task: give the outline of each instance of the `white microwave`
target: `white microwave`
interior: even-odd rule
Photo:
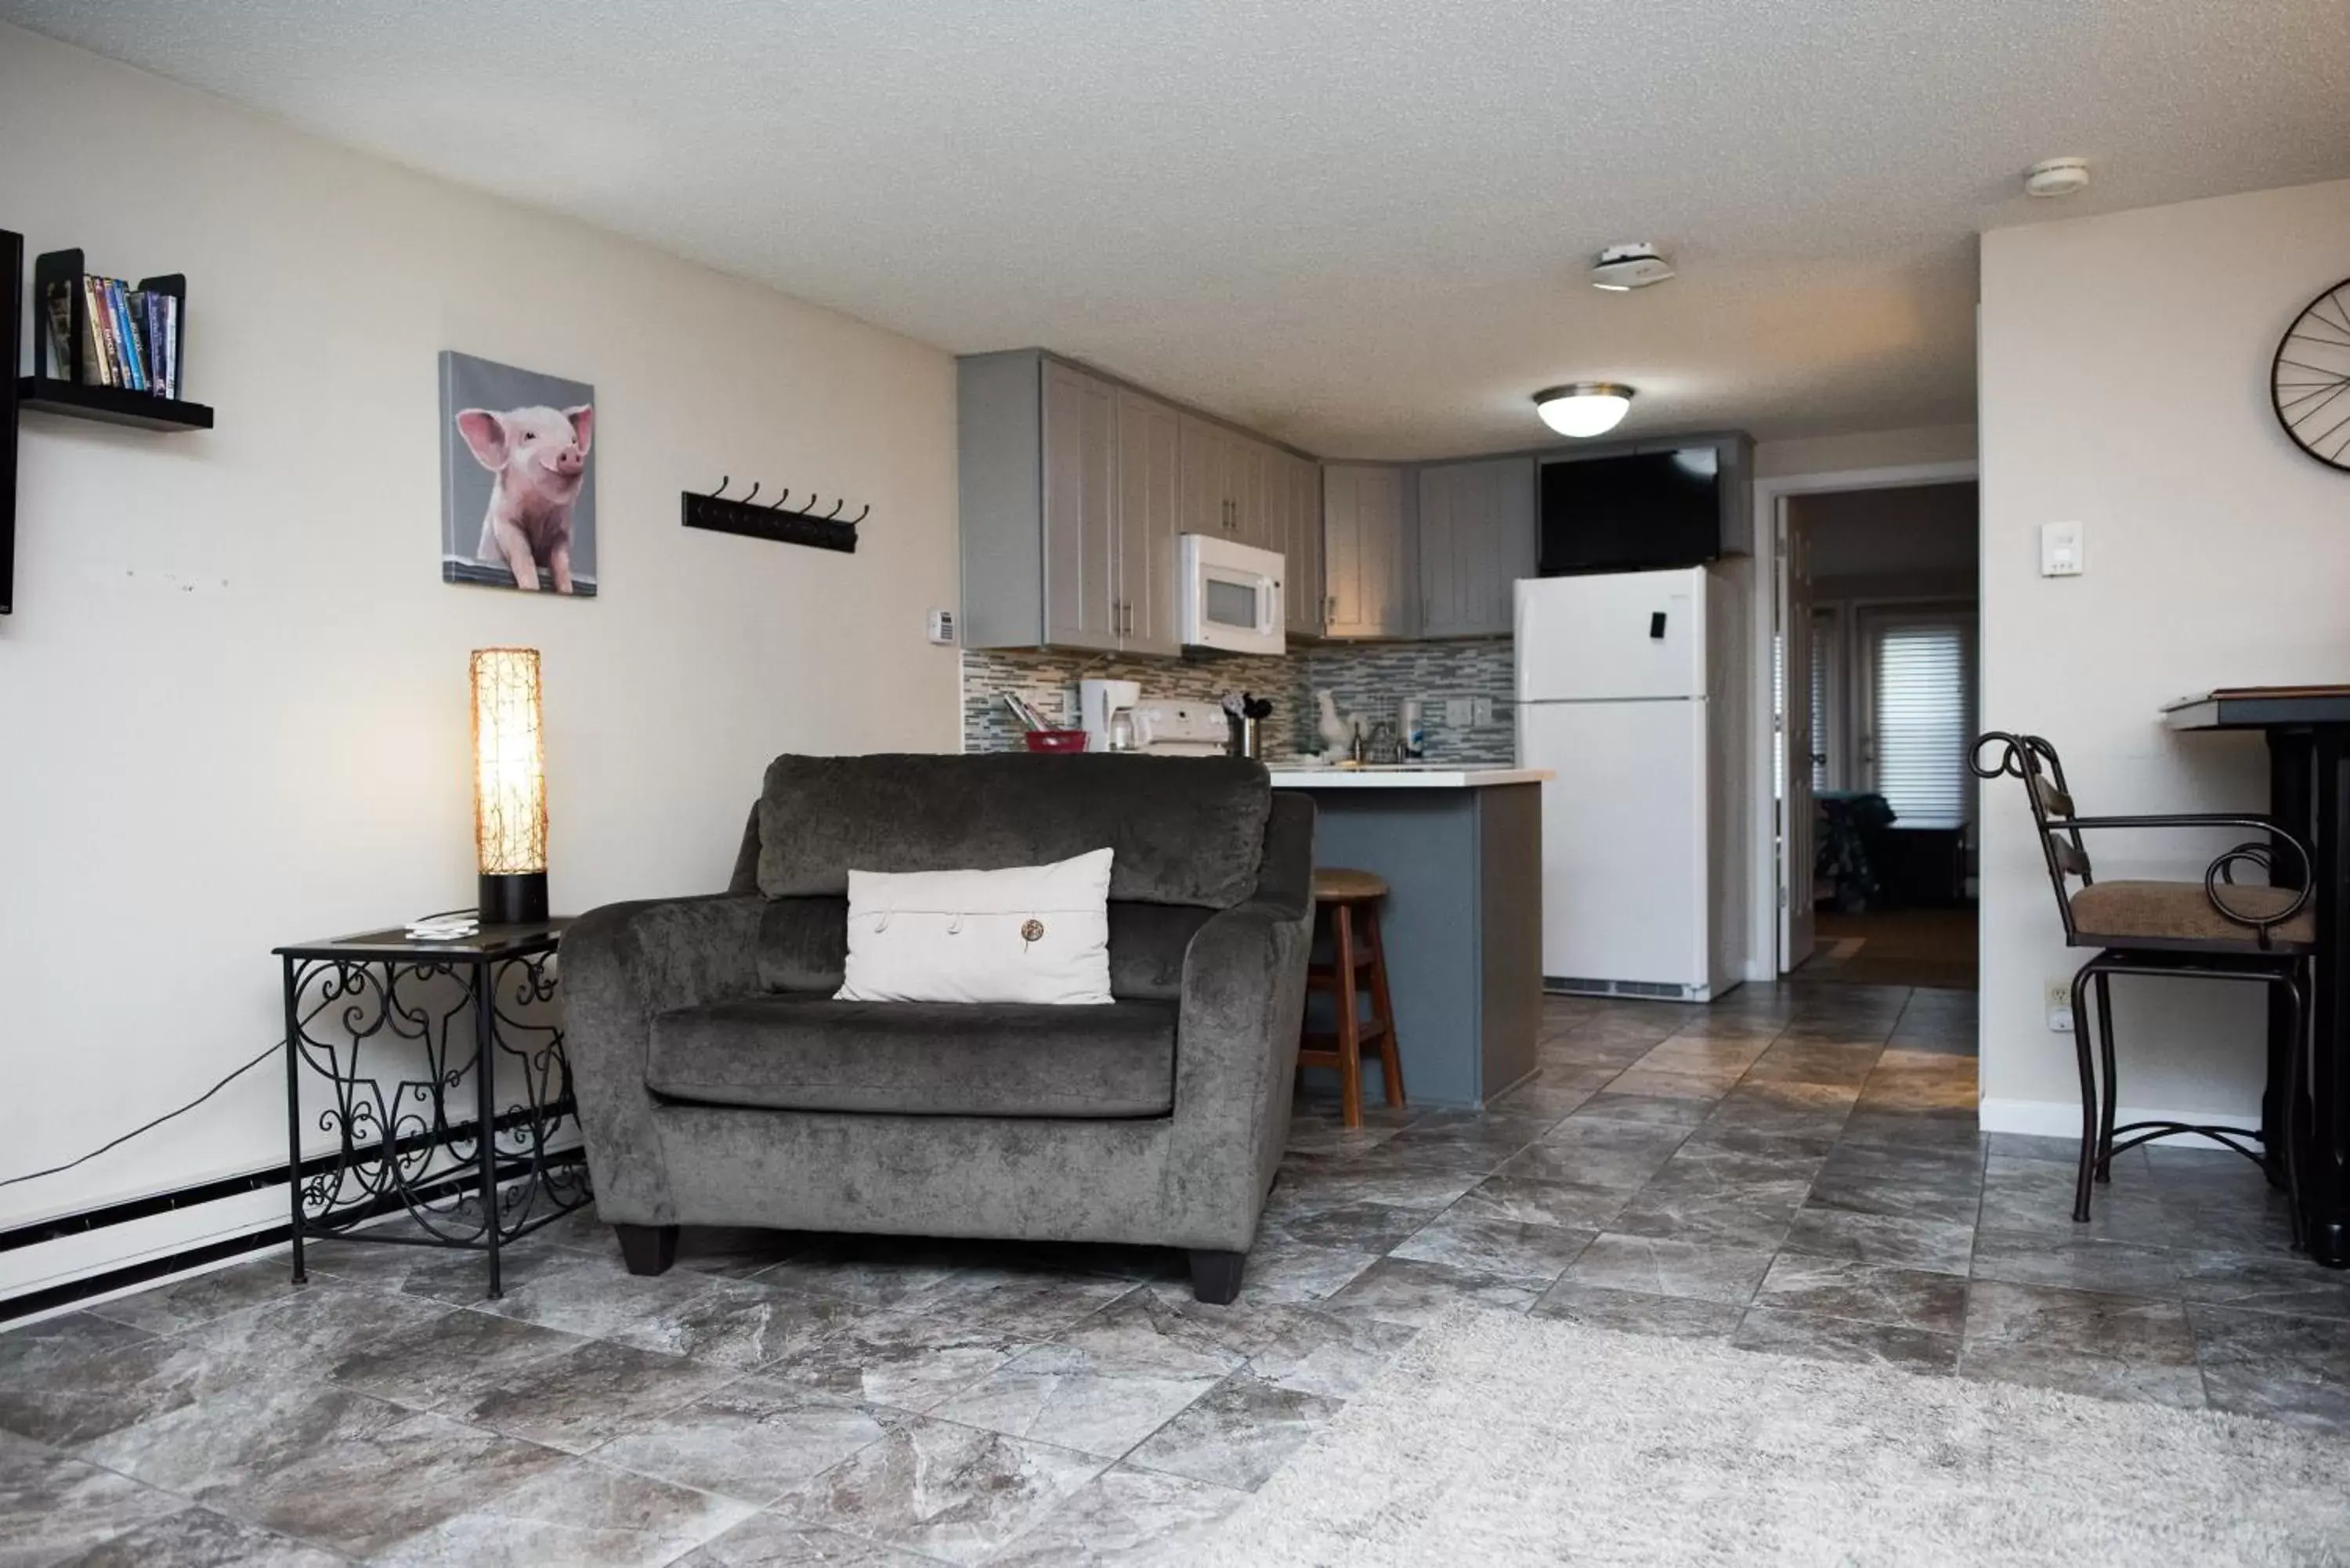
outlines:
[[[1180,535],[1180,639],[1186,646],[1241,653],[1278,655],[1284,651],[1284,556],[1210,535],[1186,534]]]

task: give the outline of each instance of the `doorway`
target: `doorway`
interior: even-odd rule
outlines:
[[[1773,971],[1804,981],[1972,991],[1977,976],[1974,915],[1976,784],[1969,766],[1978,684],[1978,498],[1970,464],[1965,472],[1846,476],[1867,483],[1839,484],[1835,476],[1757,486],[1773,536],[1765,720],[1772,816],[1766,847],[1777,951]]]

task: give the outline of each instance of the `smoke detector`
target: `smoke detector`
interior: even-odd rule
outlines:
[[[2086,161],[2077,157],[2064,157],[2041,161],[2026,171],[2023,182],[2026,194],[2035,198],[2055,198],[2074,194],[2085,188],[2091,180]]]
[[[1594,286],[1607,292],[1624,292],[1654,285],[1674,277],[1675,272],[1662,254],[1647,242],[1614,244],[1601,251],[1590,275]]]

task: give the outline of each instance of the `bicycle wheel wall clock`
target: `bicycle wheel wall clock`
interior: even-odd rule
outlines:
[[[2287,434],[2307,453],[2338,471],[2350,472],[2350,279],[2346,279],[2314,299],[2292,325],[2280,344],[2272,366],[2272,402]]]

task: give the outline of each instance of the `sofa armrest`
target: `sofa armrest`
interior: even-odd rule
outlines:
[[[756,952],[764,900],[753,894],[612,904],[590,911],[567,927],[560,945],[566,1044],[599,1214],[608,1223],[674,1224],[677,1219],[651,1115],[655,1102],[644,1081],[652,1018],[663,1012],[758,991]]]
[[[1192,1247],[1245,1251],[1285,1143],[1305,1001],[1306,969],[1312,936],[1311,874],[1314,809],[1303,796],[1276,794],[1258,888],[1251,900],[1211,917],[1194,936],[1185,956],[1177,1033],[1174,1144],[1168,1198]]]

